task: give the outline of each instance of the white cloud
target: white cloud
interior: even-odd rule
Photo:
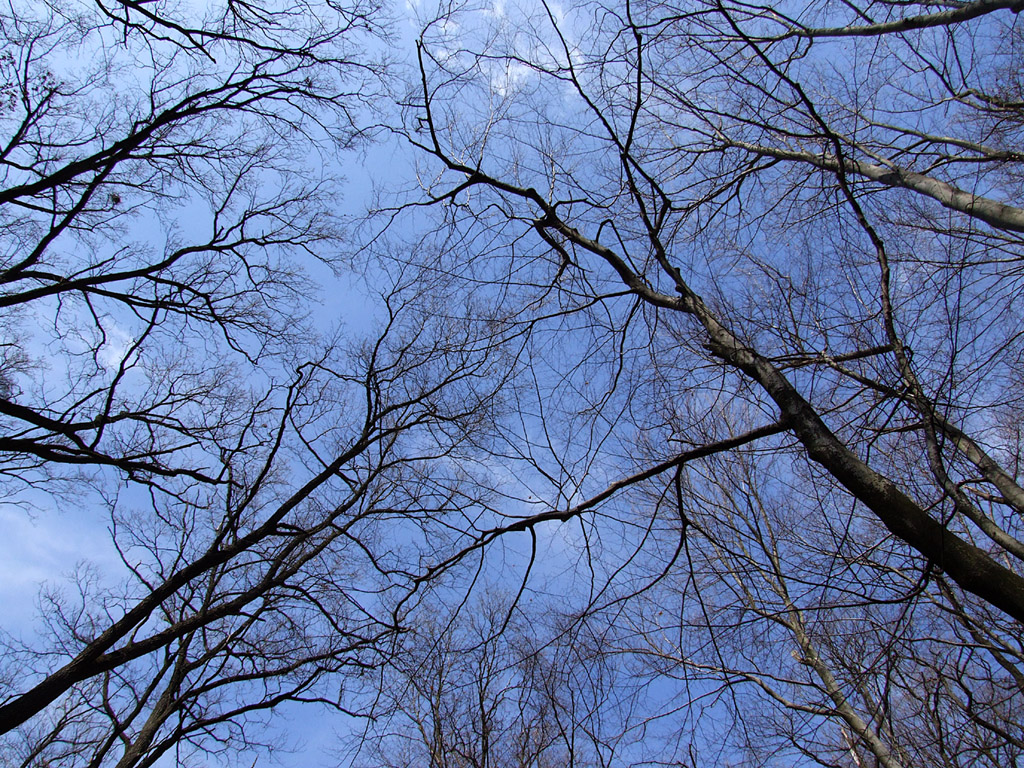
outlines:
[[[131,350],[135,342],[135,338],[125,331],[112,321],[105,324],[106,339],[99,351],[98,358],[101,364],[108,370],[117,370]]]

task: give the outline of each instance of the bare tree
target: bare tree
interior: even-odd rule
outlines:
[[[684,502],[687,520],[687,571],[665,577],[640,601],[630,601],[628,631],[618,632],[620,652],[646,660],[648,685],[665,685],[665,679],[677,681],[676,705],[719,727],[694,739],[707,751],[716,741],[754,764],[764,764],[768,755],[801,756],[821,765],[1016,765],[1020,759],[1018,626],[996,617],[963,609],[939,574],[935,590],[928,590],[918,574],[880,545],[870,523],[800,497],[774,457],[752,451],[733,456],[721,456],[688,472]],[[845,541],[837,554],[835,541]]]
[[[363,702],[370,668],[391,688],[376,701],[411,752],[379,757],[447,765],[812,760],[824,765],[1005,764],[1020,760],[1020,622],[1024,617],[1019,306],[1022,90],[1016,2],[810,4],[796,12],[726,2],[444,9],[425,25],[402,132],[424,160],[415,191],[382,211],[391,226],[360,249],[381,297],[379,329],[365,342],[325,334],[308,321],[306,265],[339,266],[336,181],[324,168],[368,133],[367,111],[381,94],[382,9],[373,4],[229,2],[203,12],[122,0],[114,3],[16,4],[3,12],[2,94],[0,468],[12,499],[99,499],[123,572],[114,578],[82,567],[70,588],[43,594],[42,631],[27,640],[5,636],[0,709],[3,754],[12,765],[152,765],[166,757],[272,747],[262,728],[275,706],[304,702],[344,710]],[[468,596],[501,561],[522,566],[520,589],[507,607],[481,606],[470,631],[432,625],[427,598],[474,606]],[[532,590],[568,594],[548,637],[508,632]],[[439,215],[428,235],[400,238],[407,211]],[[530,551],[500,547],[527,531]]]
[[[501,510],[508,519],[477,536],[481,549],[502,535],[572,521],[579,571],[589,585],[578,617],[646,611],[631,647],[649,649],[666,606],[650,601],[662,584],[690,578],[681,634],[698,625],[703,662],[685,644],[670,658],[708,685],[682,707],[693,719],[706,701],[729,708],[747,736],[723,743],[758,745],[754,763],[785,748],[825,764],[1008,764],[1020,759],[1019,621],[1024,620],[1020,414],[1020,231],[1021,28],[1014,3],[807,5],[793,11],[727,3],[628,3],[475,10],[445,8],[425,24],[419,47],[420,73],[408,96],[406,136],[422,152],[421,199],[438,213],[439,255],[420,264],[461,278],[464,290],[524,337],[517,424],[503,427],[495,456],[517,468],[519,495]],[[791,720],[761,740],[734,690],[740,683]],[[715,475],[714,457],[740,450],[757,454],[739,487]]]
[[[602,766],[614,764],[625,734],[611,715],[611,702],[622,700],[622,691],[616,690],[613,656],[599,653],[578,633],[543,625],[538,607],[518,604],[509,595],[488,588],[449,619],[438,613],[414,624],[376,681],[372,722],[356,741],[353,765],[426,766],[433,768],[545,768],[549,766]]]
[[[174,757],[272,748],[278,739],[264,733],[270,710],[288,701],[343,709],[347,679],[379,664],[427,569],[459,534],[442,519],[477,498],[455,468],[469,435],[493,418],[503,375],[497,348],[429,311],[429,293],[415,294],[398,274],[375,273],[374,330],[363,340],[312,323],[313,271],[339,269],[338,182],[327,169],[339,151],[360,143],[374,118],[368,107],[382,91],[383,62],[372,52],[384,32],[382,10],[373,3],[224,3],[195,8],[125,2],[15,3],[0,13],[3,79],[0,214],[3,319],[0,463],[9,500],[65,509],[109,530],[116,567],[79,565],[68,585],[51,584],[41,597],[39,627],[27,637],[4,633],[0,699],[0,763],[15,766],[93,765],[146,766]]]
[[[213,466],[251,411],[232,390],[239,365],[253,367],[301,339],[304,283],[297,264],[304,252],[328,259],[337,230],[329,212],[332,179],[309,174],[315,153],[357,139],[361,87],[370,95],[380,72],[351,58],[375,30],[371,7],[322,8],[318,22],[311,8],[284,15],[273,7],[228,4],[194,27],[168,8],[127,3],[15,4],[2,17],[4,39],[3,252],[5,472],[22,483],[62,466],[114,466],[123,474],[222,483]]]

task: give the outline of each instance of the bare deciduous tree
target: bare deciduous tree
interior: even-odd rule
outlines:
[[[527,373],[517,394],[521,422],[503,429],[498,458],[518,465],[520,497],[502,510],[510,519],[478,535],[480,548],[502,535],[572,521],[580,574],[591,585],[576,615],[620,629],[625,605],[642,617],[621,652],[662,658],[663,684],[677,673],[707,687],[681,694],[688,728],[706,702],[731,709],[736,727],[717,743],[756,747],[752,763],[778,754],[832,764],[1009,764],[1020,759],[1019,621],[1024,620],[1020,415],[1020,234],[1021,26],[1013,2],[812,4],[790,9],[720,3],[625,3],[443,11],[426,23],[419,45],[420,74],[407,99],[407,138],[422,152],[424,200],[438,212],[443,253],[423,265],[461,277],[466,293],[492,300],[492,313],[529,338],[519,359]],[[736,686],[768,703],[761,736]],[[657,629],[699,634],[664,651]],[[685,599],[674,618],[659,589],[671,584]],[[723,454],[755,455],[737,481]]]
[[[810,4],[791,9],[718,2],[444,7],[423,29],[402,132],[423,161],[414,192],[381,210],[391,228],[362,242],[358,254],[380,294],[378,327],[364,342],[326,334],[307,318],[310,269],[339,267],[336,152],[361,142],[382,87],[383,9],[372,3],[228,3],[199,10],[121,0],[14,5],[2,12],[0,236],[0,462],[5,490],[25,503],[77,503],[109,527],[119,574],[81,566],[71,587],[44,592],[41,632],[25,640],[5,635],[0,691],[1,746],[11,765],[153,765],[167,757],[273,747],[263,728],[276,706],[299,702],[388,717],[374,759],[453,766],[806,761],[827,765],[1007,765],[1021,760],[1021,625],[1024,603],[1020,417],[1021,141],[1024,111],[1018,2]],[[496,567],[517,571],[519,591],[503,605],[474,602]]]
[[[4,634],[0,697],[0,751],[5,765],[151,766],[164,758],[275,747],[264,727],[273,708],[289,701],[344,708],[346,679],[380,663],[387,641],[415,600],[422,572],[456,535],[443,518],[472,493],[454,468],[467,436],[492,417],[502,376],[495,348],[428,311],[428,297],[402,287],[400,275],[377,274],[374,329],[364,341],[312,323],[313,271],[339,268],[338,188],[326,162],[362,140],[384,71],[372,52],[384,19],[375,3],[228,3],[199,8],[125,2],[16,3],[0,13],[4,38],[0,215],[3,323],[0,459],[7,498],[91,519],[110,533],[110,556],[78,567],[67,587],[53,582],[41,596],[39,625],[32,635]]]
[[[528,768],[604,766],[614,764],[624,735],[610,709],[621,697],[614,684],[613,656],[598,653],[575,632],[554,632],[556,639],[549,642],[544,628],[535,624],[539,617],[493,589],[483,591],[457,615],[445,622],[439,613],[418,623],[402,640],[401,650],[393,654],[376,682],[372,722],[358,739],[352,764],[409,768],[416,766],[440,768]]]

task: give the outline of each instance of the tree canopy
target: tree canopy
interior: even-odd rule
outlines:
[[[760,6],[739,2],[503,3],[388,6],[360,2],[79,3],[13,4],[0,14],[2,85],[0,468],[9,503],[85,517],[109,532],[110,556],[45,585],[31,632],[3,634],[0,749],[11,766],[204,764],[260,761],[279,744],[277,713],[306,711],[345,732],[332,764],[452,768],[645,765],[1006,766],[1024,762],[1024,489],[1022,482],[1024,208],[1024,28],[1016,1],[807,3]],[[362,161],[376,186],[370,211],[345,208],[343,176]]]

